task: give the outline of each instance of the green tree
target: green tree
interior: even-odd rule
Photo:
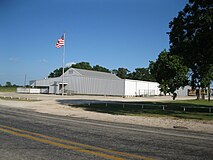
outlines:
[[[53,74],[55,73],[51,72],[48,77],[48,78],[52,78],[56,76]]]
[[[127,79],[129,76],[128,75],[130,71],[128,69],[124,68],[119,68],[116,70],[117,69],[112,70],[112,73],[119,77],[123,79]]]
[[[68,69],[72,67],[73,68],[84,69],[89,70],[93,70],[97,71],[106,72],[110,73],[110,70],[106,68],[99,65],[96,65],[92,67],[89,62],[81,62],[79,63],[74,64],[70,67],[67,67],[64,69],[65,73]],[[56,69],[52,72],[49,74],[48,78],[52,78],[61,76],[62,74],[62,67],[57,69]]]
[[[213,29],[213,0],[189,0],[189,4],[187,4],[183,10],[179,12],[178,16],[171,21],[169,27],[172,29],[169,33],[170,43],[171,51],[170,49],[171,54],[179,56],[183,58],[185,64],[190,68],[191,78],[191,84],[193,88],[205,88],[210,85],[210,83],[213,78],[212,70],[213,70]],[[198,97],[199,99],[199,94]]]
[[[105,72],[110,73],[110,70],[106,68],[99,65],[95,65],[95,67],[94,65],[92,69],[95,71]]]
[[[130,72],[128,78],[136,80],[149,81],[155,81],[155,79],[153,75],[151,73],[149,68],[136,68],[135,71],[134,70],[131,74]]]
[[[81,63],[72,64],[72,66],[70,67],[75,68],[88,70],[92,70],[93,69],[89,62],[79,62]]]
[[[61,76],[63,72],[63,68],[61,67],[57,69],[56,69],[52,72],[49,74],[48,78],[60,77]],[[64,72],[65,72],[69,69],[67,66],[65,69],[64,67]]]
[[[169,93],[173,93],[178,89],[181,87],[183,87],[188,84],[188,69],[183,63],[182,59],[175,55],[172,55],[170,54],[165,50],[160,53],[156,62],[150,62],[150,70],[151,72],[154,76],[156,80],[160,85],[160,89],[164,94]]]
[[[11,87],[12,86],[11,82],[6,82],[5,85],[5,87]]]

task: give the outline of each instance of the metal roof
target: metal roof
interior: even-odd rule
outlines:
[[[71,76],[75,75],[89,77],[104,79],[112,79],[119,80],[120,78],[115,75],[111,73],[102,72],[98,71],[94,71],[81,69],[74,68],[70,68],[70,69],[66,71],[65,76]]]

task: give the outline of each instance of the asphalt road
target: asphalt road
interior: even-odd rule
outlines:
[[[205,133],[193,132],[185,130],[154,128],[149,127],[115,123],[103,122],[99,121],[58,116],[36,113],[32,111],[12,108],[0,105],[0,160],[29,160],[33,159],[44,160],[59,160],[74,159],[72,160],[109,159],[119,160],[128,159],[143,159],[147,160],[152,159],[166,159],[203,160],[213,160],[213,135]]]

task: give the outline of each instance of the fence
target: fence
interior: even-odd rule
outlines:
[[[155,110],[168,111],[172,111],[189,112],[194,112],[209,113],[213,113],[213,107],[209,107],[193,106],[188,105],[180,106],[170,106],[162,104],[163,105],[155,104],[150,104],[128,103],[120,103],[114,102],[116,103],[110,102],[98,103],[94,102],[90,102],[86,105],[93,107],[99,106],[102,107],[109,107],[113,109],[113,107],[116,107],[117,109],[130,110]]]
[[[150,96],[154,96],[155,94],[155,90],[139,90],[139,96],[145,97]]]
[[[33,94],[46,93],[48,93],[48,89],[46,88],[40,88],[42,89],[38,88],[28,88],[18,87],[17,89],[17,93],[22,93],[31,94],[29,93]]]
[[[7,100],[20,101],[40,101],[40,99],[38,98],[34,99],[36,98],[29,98],[21,97],[7,96],[0,96],[0,99]]]

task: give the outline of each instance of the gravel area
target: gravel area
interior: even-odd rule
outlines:
[[[131,97],[127,98],[117,97],[93,96],[78,96],[80,95],[70,96],[51,95],[29,94],[5,93],[1,92],[0,95],[1,97],[5,96],[7,97],[26,98],[36,100],[41,100],[39,101],[18,101],[4,100],[0,99],[0,104],[6,106],[28,109],[33,110],[37,112],[58,115],[90,119],[105,121],[125,123],[141,125],[147,126],[169,128],[174,128],[176,127],[180,129],[186,129],[194,131],[198,131],[210,133],[213,133],[213,121],[194,120],[186,119],[181,119],[169,117],[161,117],[139,116],[113,115],[104,113],[100,113],[88,111],[86,111],[80,108],[75,108],[61,103],[64,102],[68,102],[73,104],[77,104],[94,101],[111,101],[126,102],[159,101],[166,101],[171,100],[171,97],[169,96],[144,97]],[[176,99],[191,99],[195,97],[179,97]]]

